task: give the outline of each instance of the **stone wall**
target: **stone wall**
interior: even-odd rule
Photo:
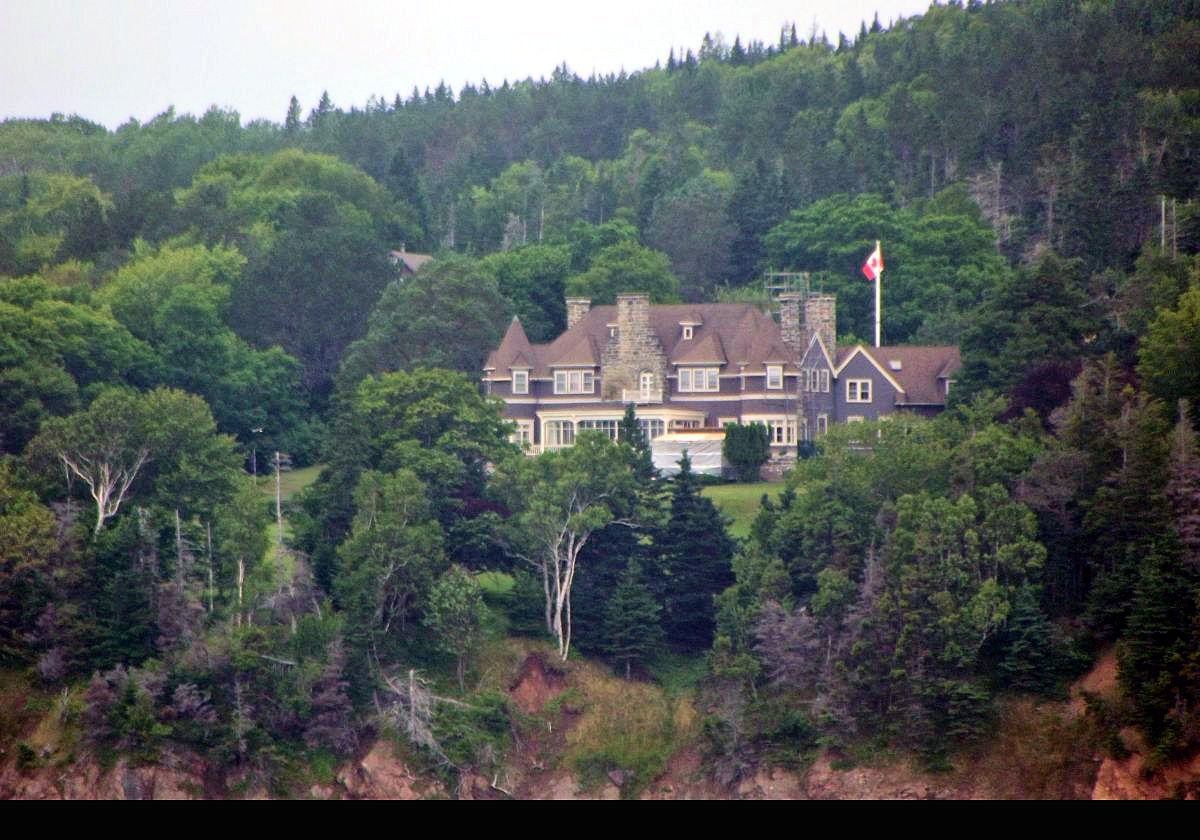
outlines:
[[[618,336],[610,338],[603,352],[601,361],[602,395],[604,399],[621,400],[621,389],[638,389],[640,372],[651,371],[656,375],[655,387],[667,390],[666,378],[668,370],[667,359],[664,349],[651,328],[649,295],[644,294],[624,294],[617,297],[617,314]]]
[[[800,303],[804,298],[804,294],[797,292],[792,292],[779,295],[780,313],[780,325],[781,335],[784,342],[792,352],[798,362],[806,348],[807,340],[807,335],[801,323],[800,314]]]
[[[572,327],[586,316],[590,310],[591,301],[586,298],[566,298],[567,330]]]
[[[812,294],[807,297],[804,306],[804,345],[806,346],[814,333],[819,334],[827,351],[832,357],[835,353],[836,327],[836,295],[824,294]]]

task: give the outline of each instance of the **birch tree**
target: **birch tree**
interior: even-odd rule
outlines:
[[[507,522],[507,550],[541,572],[545,602],[545,621],[548,632],[555,638],[561,659],[567,660],[571,642],[571,592],[578,570],[578,558],[594,532],[614,522],[632,523],[621,515],[633,509],[637,482],[621,449],[600,433],[582,433],[572,448],[544,454],[535,459],[515,458],[498,471],[497,482],[513,514]]]
[[[47,422],[31,446],[34,454],[59,462],[68,474],[78,477],[87,487],[97,508],[93,534],[99,534],[106,520],[115,515],[142,469],[151,460],[152,450],[142,399],[134,392],[116,388],[103,391],[85,411]]]

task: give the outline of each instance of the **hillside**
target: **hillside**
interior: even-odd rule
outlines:
[[[0,654],[5,795],[118,795],[151,789],[205,795],[575,795],[905,795],[972,796],[1195,795],[1190,766],[1200,741],[1200,2],[1016,0],[932,6],[926,14],[831,42],[787,28],[766,40],[712,38],[634,73],[581,79],[564,64],[544,78],[439,89],[351,106],[281,104],[282,123],[249,123],[219,109],[105,129],[80,116],[0,122]],[[850,347],[873,333],[873,292],[883,294],[884,344],[957,345],[963,368],[939,385],[949,404],[933,417],[899,412],[885,422],[817,424],[780,485],[703,487],[692,473],[658,481],[637,414],[559,431],[570,445],[532,458],[520,449],[481,368],[508,328],[539,345],[563,333],[568,295],[603,305],[636,288],[653,303],[771,305],[762,277],[776,270],[836,299],[835,343]],[[878,240],[887,268],[877,288],[859,270]],[[289,465],[278,512],[267,476],[274,457]],[[876,389],[845,382],[846,401],[869,402]],[[1068,706],[1072,684],[1097,694]]]

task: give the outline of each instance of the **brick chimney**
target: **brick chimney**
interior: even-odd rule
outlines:
[[[819,334],[828,352],[833,355],[835,350],[836,332],[836,295],[828,294],[810,294],[805,301],[804,310],[804,341],[806,346],[814,333]]]
[[[584,298],[566,298],[567,326],[568,330],[581,320],[589,313],[591,303],[590,299]]]

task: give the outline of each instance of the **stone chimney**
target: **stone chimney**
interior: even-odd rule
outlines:
[[[617,295],[617,337],[610,340],[602,355],[603,398],[608,399],[620,399],[620,390],[637,388],[641,372],[655,373],[655,388],[665,388],[667,364],[666,355],[651,326],[649,295],[642,293]]]
[[[819,335],[827,350],[831,355],[835,355],[836,327],[836,295],[828,294],[810,294],[805,301],[804,312],[804,342],[806,346],[814,333]]]
[[[622,349],[622,355],[631,355],[635,352],[634,348],[639,339],[649,334],[649,295],[640,293],[617,295],[617,318],[619,343]]]
[[[779,295],[780,311],[780,328],[783,341],[792,352],[798,362],[806,348],[806,332],[802,327],[800,317],[800,301],[804,298],[803,294],[796,292],[790,292]]]
[[[590,299],[584,298],[566,298],[567,328],[568,330],[581,320],[589,313],[591,303]]]

